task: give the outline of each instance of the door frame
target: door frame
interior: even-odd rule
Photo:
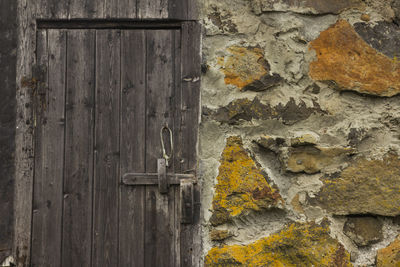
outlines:
[[[195,149],[196,158],[198,161],[198,126],[200,122],[200,103],[201,27],[197,21],[161,20],[140,20],[134,19],[130,20],[124,19],[107,20],[103,19],[88,20],[84,19],[63,20],[36,20],[27,3],[23,7],[24,1],[19,1],[19,20],[17,64],[17,107],[15,171],[14,210],[15,221],[14,226],[14,240],[13,253],[16,266],[29,266],[30,262],[31,244],[34,164],[35,148],[35,129],[36,121],[35,114],[36,90],[39,84],[42,70],[36,64],[36,34],[38,29],[54,28],[59,29],[86,29],[90,28],[107,29],[144,29],[181,28],[181,74],[182,90],[187,90],[189,102],[197,116],[197,122],[191,130],[191,134],[195,134],[197,142]],[[188,254],[181,251],[181,260],[182,266],[200,266],[201,257],[200,218],[200,192],[199,183],[197,183],[194,195],[195,210],[194,223],[190,225],[182,224],[180,233],[184,233],[184,240],[181,239],[181,246],[189,248],[192,253]]]

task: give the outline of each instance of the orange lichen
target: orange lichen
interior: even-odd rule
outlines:
[[[339,20],[337,23],[321,33],[317,39],[311,42],[310,49],[315,49],[317,60],[311,63],[309,73],[314,80],[323,81],[334,81],[341,90],[351,90],[367,94],[382,96],[392,96],[400,93],[400,63],[396,62],[372,48],[358,35],[350,24],[344,20]]]
[[[236,86],[242,88],[261,78],[269,72],[268,64],[264,58],[262,49],[258,48],[250,48],[244,47],[232,46],[227,49],[229,55],[222,57],[218,58],[218,64],[222,67],[221,69],[225,76],[224,80],[226,84],[231,84]]]
[[[218,266],[314,266],[351,266],[349,254],[338,241],[330,237],[329,233],[329,229],[324,220],[322,224],[310,223],[304,224],[294,223],[285,228],[280,232],[247,245],[235,245],[212,248],[208,253],[205,259],[205,267]]]
[[[380,267],[400,267],[400,236],[398,236],[395,241],[392,242],[388,247],[378,250],[377,257],[377,266]]]
[[[266,209],[274,207],[283,202],[278,190],[269,185],[265,176],[257,165],[255,161],[251,158],[243,147],[241,137],[228,137],[226,146],[222,154],[221,163],[219,170],[219,174],[217,178],[216,192],[213,201],[213,208],[214,212],[210,222],[215,225],[224,223],[231,217],[239,216],[247,210],[253,210],[257,211],[261,209]]]

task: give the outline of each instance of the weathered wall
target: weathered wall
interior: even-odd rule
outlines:
[[[400,232],[400,114],[400,1],[364,0],[295,1],[290,0],[206,0],[200,1],[204,31],[203,41],[202,114],[200,152],[202,178],[204,262],[206,266],[282,266],[398,266],[400,259],[399,238],[395,241]]]
[[[16,102],[15,98],[16,44],[16,37],[17,33],[16,22],[16,1],[10,0],[2,0],[0,3],[0,98],[0,265],[6,256],[10,255],[12,247],[13,204],[14,151],[15,127],[15,108]]]

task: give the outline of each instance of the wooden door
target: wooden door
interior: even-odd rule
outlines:
[[[36,92],[35,153],[31,250],[31,266],[192,266],[197,261],[194,257],[196,235],[198,231],[198,207],[194,205],[193,220],[189,223],[182,224],[182,208],[181,189],[179,185],[170,185],[167,194],[161,194],[156,182],[128,185],[121,178],[127,173],[157,173],[157,161],[162,155],[160,131],[166,124],[173,134],[173,152],[167,173],[196,173],[196,153],[199,98],[199,29],[196,23],[186,22],[176,26],[165,25],[161,27],[120,29],[114,27],[52,28],[48,26],[38,30],[36,55],[40,76]],[[171,147],[167,141],[166,149],[171,152]],[[196,189],[195,198],[199,195]]]

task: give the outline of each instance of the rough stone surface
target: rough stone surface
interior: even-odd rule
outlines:
[[[264,135],[254,141],[262,147],[271,151],[276,152],[274,153],[279,153],[282,146],[287,146],[287,141],[283,138],[281,137]]]
[[[359,246],[365,246],[379,242],[383,239],[382,228],[382,222],[375,217],[364,216],[366,217],[349,217],[346,222],[344,226],[344,233],[351,239]]]
[[[391,58],[395,58],[398,60],[400,57],[400,26],[395,24],[391,22],[383,21],[378,21],[373,27],[366,23],[358,23],[354,24],[354,28],[358,34],[362,37],[362,39],[375,49],[378,51]]]
[[[396,0],[394,0],[392,3],[392,8],[395,14],[395,23],[400,26],[400,2]]]
[[[289,149],[288,156],[284,161],[286,170],[297,173],[299,172],[303,172],[311,174],[316,173],[329,166],[342,161],[346,158],[347,155],[353,152],[352,148],[332,147],[322,147],[307,145],[308,146],[293,147]]]
[[[396,267],[400,266],[400,236],[398,236],[388,247],[380,249],[377,254],[377,266],[380,267]]]
[[[284,170],[295,173],[299,173],[304,172],[308,174],[313,174],[339,165],[348,160],[348,156],[354,153],[354,149],[350,147],[325,147],[318,145],[319,141],[319,136],[314,133],[299,133],[294,137],[288,138],[264,135],[254,140],[257,144],[266,149],[278,154]]]
[[[400,185],[399,181],[400,165],[400,160],[398,156],[394,154],[387,154],[382,160],[370,160],[363,158],[358,159],[336,176],[328,177],[323,179],[324,184],[317,196],[317,200],[323,208],[330,212],[340,215],[355,214],[375,214],[385,216],[393,216],[400,215]]]
[[[300,201],[300,195],[299,193],[295,195],[290,203],[292,205],[293,209],[294,210],[299,213],[304,214],[304,210]]]
[[[355,8],[364,8],[364,3],[360,0],[327,0],[323,1],[317,0],[307,0],[303,1],[293,0],[253,0],[255,7],[256,12],[277,11],[291,11],[300,13],[311,14],[325,14],[330,13],[337,14],[346,9]]]
[[[311,145],[315,145],[317,144],[319,140],[319,136],[313,133],[307,133],[291,138],[290,142],[292,146],[296,146]]]
[[[280,104],[276,106],[272,107],[268,104],[263,104],[257,97],[252,100],[248,99],[238,99],[233,101],[226,106],[220,108],[213,113],[212,117],[216,120],[225,123],[233,124],[237,123],[241,120],[250,121],[253,119],[264,120],[268,120],[273,119],[278,120],[282,120],[284,124],[290,125],[302,120],[307,119],[311,114],[318,113],[325,113],[316,102],[311,108],[307,106],[304,101],[300,101],[297,105],[293,98],[285,104]]]
[[[314,80],[321,81],[333,81],[340,90],[352,90],[361,93],[379,96],[393,96],[400,93],[400,63],[385,56],[370,46],[359,36],[351,25],[346,20],[341,20],[322,33],[317,39],[311,42],[310,49],[315,50],[317,59],[310,64],[310,69],[309,74]]]
[[[208,253],[205,260],[205,266],[351,266],[349,254],[340,243],[329,235],[329,227],[324,224],[308,223],[307,224],[293,223],[279,232],[268,237],[263,238],[253,243],[246,245],[235,245],[212,248]]]
[[[387,246],[400,232],[400,224],[390,217],[400,213],[397,157],[400,153],[400,105],[398,93],[400,88],[399,43],[400,1],[396,0],[218,0],[199,1],[202,11],[201,22],[203,26],[201,95],[202,113],[199,146],[199,162],[202,186],[203,262],[210,251],[221,251],[223,245],[250,256],[242,261],[232,256],[230,248],[218,258],[228,261],[219,266],[258,266],[249,258],[257,258],[262,254],[253,255],[254,244],[279,232],[290,222],[304,223],[329,218],[332,238],[336,238],[351,255],[351,263],[358,267],[376,267],[376,252]],[[247,208],[240,216],[232,217],[225,209],[213,210],[213,202],[220,177],[221,155],[229,136],[240,136],[247,154],[255,162],[259,162],[270,185],[274,184],[285,203],[281,209],[264,209],[261,213]],[[351,232],[362,231],[366,226],[349,229],[348,217],[377,217],[379,222],[368,229],[382,228],[381,240],[359,234],[351,236]],[[320,266],[320,262],[313,264],[287,264],[302,243],[298,242],[287,248],[290,253],[275,254],[285,266]],[[214,235],[227,231],[234,236],[220,240]],[[212,225],[216,217],[221,225]],[[261,266],[269,266],[264,261]]]
[[[213,241],[221,241],[226,239],[232,236],[232,232],[231,234],[228,230],[222,230],[214,229],[210,231],[210,239]]]
[[[282,79],[278,74],[269,75],[270,67],[263,54],[262,49],[255,47],[243,47],[233,46],[226,49],[228,50],[229,55],[219,58],[219,63],[221,66],[221,70],[225,76],[224,80],[226,84],[232,84],[243,90],[262,91],[281,83]]]
[[[208,14],[208,18],[211,22],[213,24],[218,28],[221,33],[236,33],[238,32],[237,27],[233,22],[231,18],[232,18],[232,14],[231,13],[223,14],[221,12],[216,6],[213,6],[213,8],[214,12]]]
[[[283,202],[278,190],[272,186],[267,181],[268,177],[261,170],[255,161],[249,156],[248,152],[244,149],[241,138],[236,136],[232,136],[227,139],[226,146],[222,153],[217,181],[214,198],[212,203],[213,209],[213,214],[210,219],[211,225],[217,225],[225,223],[235,217],[241,216],[247,213],[251,210],[255,211],[259,211],[263,209],[268,209],[280,206]]]

